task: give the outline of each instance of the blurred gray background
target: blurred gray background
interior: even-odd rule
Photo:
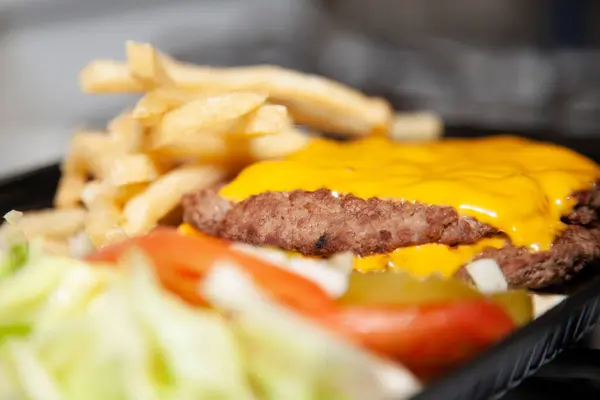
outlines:
[[[273,63],[331,76],[371,93],[386,96],[400,109],[428,109],[440,112],[448,124],[518,131],[554,132],[582,136],[600,136],[600,2],[579,0],[279,0],[61,0],[0,0],[0,176],[57,160],[63,154],[72,131],[79,126],[101,127],[132,100],[124,96],[85,96],[78,91],[77,73],[89,61],[96,58],[124,59],[124,40],[150,41],[165,52],[183,60],[218,65]]]

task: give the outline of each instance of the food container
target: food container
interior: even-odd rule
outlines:
[[[600,277],[594,277],[592,272],[581,277],[575,285],[570,285],[568,298],[560,304],[467,364],[456,369],[437,381],[431,382],[414,400],[440,399],[449,400],[458,399],[491,399],[498,398],[535,372],[542,366],[551,361],[561,352],[580,339],[593,328],[600,318]],[[5,213],[12,209],[23,211],[50,207],[60,174],[59,165],[50,165],[0,182],[0,212]],[[600,162],[600,141],[588,139],[558,139],[554,140],[594,159]],[[465,130],[450,130],[446,131],[452,136],[473,136],[473,132]]]

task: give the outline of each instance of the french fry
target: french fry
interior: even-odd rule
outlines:
[[[97,247],[117,241],[126,237],[120,226],[121,218],[121,210],[114,202],[106,201],[95,201],[88,206],[88,211],[85,220],[85,232],[88,236],[91,242]]]
[[[311,141],[309,136],[293,128],[289,128],[282,132],[275,134],[241,138],[234,138],[217,134],[190,135],[153,151],[156,157],[161,157],[197,160],[206,163],[210,162],[217,163],[249,163],[253,161],[273,159],[282,157],[304,148]]]
[[[216,96],[206,97],[190,101],[180,107],[165,114],[161,121],[155,130],[153,138],[154,147],[161,147],[188,135],[199,134],[206,132],[227,132],[233,126],[237,119],[256,109],[266,101],[268,95],[263,92],[234,92]]]
[[[57,189],[54,200],[54,206],[59,209],[65,209],[79,206],[81,194],[86,183],[86,176],[83,174],[75,173],[71,173],[63,169],[63,170]]]
[[[145,182],[143,183],[133,183],[119,186],[111,188],[112,192],[112,200],[122,207],[131,199],[146,190],[150,183]]]
[[[85,155],[82,150],[81,139],[71,141],[68,152],[61,165],[61,176],[54,199],[54,206],[57,208],[70,208],[75,207],[79,204],[81,192],[86,181],[89,168],[87,162]]]
[[[360,137],[376,132],[388,132],[392,118],[392,110],[388,103],[381,99],[369,97],[351,88],[320,76],[305,74],[273,66],[261,66],[226,68],[215,68],[190,65],[176,62],[157,52],[149,44],[138,44],[143,62],[136,63],[129,61],[127,65],[108,62],[92,64],[86,68],[81,80],[82,87],[87,91],[97,93],[120,92],[134,92],[140,90],[140,77],[155,76],[162,68],[177,88],[192,91],[267,91],[272,102],[287,106],[295,121],[313,128],[351,137]],[[153,67],[155,58],[158,59],[159,69]],[[128,65],[138,72],[129,73]],[[158,78],[151,78],[155,84]]]
[[[82,208],[72,208],[68,209],[50,209],[39,211],[24,213],[22,217],[15,226],[24,233],[27,238],[42,237],[57,239],[65,239],[83,228],[86,211]],[[5,223],[0,228],[0,238],[4,239],[13,226]]]
[[[276,134],[293,127],[293,124],[285,106],[267,104],[261,106],[256,110],[241,118],[227,133],[232,135],[253,136],[258,136]]]
[[[147,91],[149,89],[148,85],[134,77],[129,70],[126,64],[117,61],[107,60],[96,60],[87,65],[80,73],[79,78],[79,85],[83,92],[88,93],[135,93]]]
[[[60,240],[58,239],[45,239],[43,242],[43,247],[44,251],[50,254],[57,256],[70,256],[70,249],[68,241],[65,239]]]
[[[99,202],[109,202],[113,201],[114,195],[114,189],[101,181],[96,180],[87,182],[82,191],[81,196],[81,200],[88,210],[94,203]]]
[[[148,93],[138,101],[132,113],[133,118],[140,123],[146,126],[153,126],[157,125],[164,114],[182,105],[187,101],[191,99],[191,95],[187,95],[183,92],[178,90],[160,88]]]
[[[188,135],[168,144],[152,149],[151,153],[155,158],[170,159],[179,159],[183,160],[187,159],[196,160],[200,160],[204,162],[217,161],[229,161],[234,157],[239,154],[243,155],[247,153],[248,140],[236,140],[220,134],[200,134],[196,135]]]
[[[263,66],[224,68],[214,68],[180,64],[174,63],[169,70],[178,87],[190,89],[197,88],[218,88],[222,90],[267,90],[272,101],[287,106],[296,122],[308,125],[314,128],[352,137],[357,137],[376,132],[387,132],[392,116],[392,110],[388,103],[378,98],[370,98],[351,88],[319,76],[306,74],[273,66]]]
[[[307,146],[311,139],[308,135],[303,133],[296,129],[291,128],[276,135],[267,135],[254,138],[250,141],[248,151],[252,160],[264,160],[280,158],[297,151]]]
[[[434,140],[440,138],[443,134],[443,123],[440,117],[436,114],[429,112],[406,112],[404,113],[396,113],[393,121],[391,127],[389,134],[392,139],[400,141],[429,140]]]
[[[208,166],[188,165],[172,171],[164,175],[148,186],[147,190],[130,200],[123,209],[123,229],[126,235],[136,235],[148,232],[155,226],[158,221],[178,206],[181,198],[184,194],[210,186],[224,179],[228,173],[227,169],[215,166]]]
[[[95,202],[99,202],[112,203],[122,207],[127,202],[132,198],[136,196],[146,189],[148,185],[147,183],[136,183],[117,186],[113,186],[104,181],[89,181],[85,186],[82,192],[81,199],[83,203],[87,208],[91,208]]]
[[[102,177],[105,175],[109,162],[114,156],[116,149],[109,136],[104,133],[84,131],[75,134],[72,140],[72,145],[77,155],[77,159],[84,163],[84,167],[87,173],[96,177]]]
[[[150,87],[173,86],[173,82],[169,76],[165,68],[166,58],[168,57],[162,55],[149,44],[129,41],[126,44],[126,51],[127,65],[133,77],[145,83]]]
[[[105,182],[109,185],[117,187],[137,183],[143,183],[150,182],[158,178],[161,173],[155,162],[147,155],[143,154],[128,154],[115,157],[111,161],[107,169],[105,177]]]
[[[76,207],[79,203],[81,194],[87,178],[86,165],[76,152],[73,145],[61,165],[61,175],[53,203],[55,207],[60,209]]]
[[[114,147],[115,151],[121,153],[131,153],[141,151],[144,147],[144,131],[141,125],[133,116],[131,112],[125,112],[110,121],[107,127],[109,135]]]

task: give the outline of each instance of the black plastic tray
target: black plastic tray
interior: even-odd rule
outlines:
[[[584,287],[576,291],[560,304],[472,361],[450,373],[440,380],[429,385],[423,392],[416,396],[414,400],[442,399],[446,400],[463,399],[499,399],[508,391],[518,386],[522,381],[531,376],[545,364],[551,361],[559,354],[584,337],[600,319],[600,278],[595,278]]]
[[[431,383],[413,400],[424,400],[439,399],[447,400],[462,399],[476,400],[498,399],[525,379],[532,375],[545,364],[551,361],[561,352],[582,338],[600,319],[600,276],[588,280],[575,289],[568,299],[539,318],[518,331],[471,362],[453,371],[440,380]],[[60,173],[58,165],[50,165],[0,182],[0,212],[5,213],[12,209],[23,210],[30,210],[50,207]],[[600,141],[557,139],[553,140],[600,161]],[[460,130],[465,134],[459,136],[471,136],[468,132]],[[454,131],[450,131],[451,136],[457,136]]]

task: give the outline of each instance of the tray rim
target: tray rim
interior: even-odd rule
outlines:
[[[547,336],[559,331],[572,317],[579,316],[600,301],[600,276],[596,276],[591,281],[586,283],[569,295],[560,303],[529,323],[521,327],[506,338],[478,355],[472,360],[454,369],[439,379],[430,383],[418,394],[413,397],[414,400],[426,399],[441,393],[447,393],[451,382],[461,381],[474,376],[480,371],[487,369],[490,364],[505,357],[509,352],[531,341],[541,342]],[[544,365],[550,362],[570,345],[582,339],[597,323],[600,316],[600,309],[597,309],[591,317],[596,321],[581,332],[575,332],[577,337],[572,341],[553,348],[550,354],[545,354],[540,364],[533,366],[529,366],[516,377],[510,380],[508,387],[490,394],[493,397],[501,395],[512,389],[539,370]],[[533,353],[534,348],[527,348]]]

